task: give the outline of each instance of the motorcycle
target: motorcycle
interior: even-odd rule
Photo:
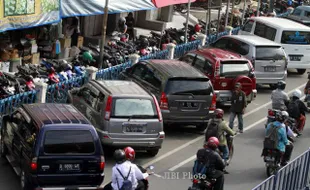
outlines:
[[[268,177],[275,174],[281,167],[280,163],[281,161],[281,155],[279,151],[278,150],[274,150],[269,149],[265,150],[264,151],[264,161],[266,164],[266,172]]]
[[[192,181],[192,186],[187,189],[189,190],[212,190],[216,181],[216,179],[214,178],[209,178],[205,176],[204,177],[194,178]]]

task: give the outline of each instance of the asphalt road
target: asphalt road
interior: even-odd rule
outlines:
[[[261,152],[264,134],[264,126],[267,110],[270,106],[270,96],[271,90],[265,87],[258,89],[258,98],[248,106],[244,118],[245,132],[237,136],[234,141],[235,149],[235,153],[231,164],[228,168],[229,174],[225,176],[225,189],[234,190],[250,190],[266,178],[264,162],[260,156]],[[166,133],[166,138],[162,148],[156,157],[149,157],[144,153],[138,153],[136,162],[142,164],[155,166],[155,175],[149,177],[150,183],[150,190],[177,190],[186,189],[191,183],[190,176],[196,152],[202,145],[203,141],[203,135],[193,127],[172,126],[165,129]],[[15,190],[19,189],[19,181],[12,169],[5,160],[0,160],[0,187],[4,190]],[[308,126],[310,123],[308,120],[307,122],[304,133],[296,142],[292,158],[294,158],[303,152],[308,149],[310,132]],[[286,91],[291,92],[297,88],[302,89],[307,80],[306,75],[298,75],[293,73],[288,76]],[[106,166],[105,171],[106,177],[104,183],[108,183],[111,178],[111,169],[114,163],[111,157],[106,157]],[[225,108],[225,119],[228,120],[228,108]]]

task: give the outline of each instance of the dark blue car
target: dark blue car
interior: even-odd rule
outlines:
[[[83,115],[75,108],[71,105],[67,104],[24,104],[10,115],[3,117],[0,146],[1,150],[1,157],[7,158],[19,177],[20,175],[21,190],[27,190],[40,189],[45,190],[57,188],[65,190],[84,189],[101,189],[98,187],[102,184],[104,177],[104,169],[105,163],[104,156],[100,140],[95,129]]]

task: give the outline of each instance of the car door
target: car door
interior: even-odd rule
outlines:
[[[143,78],[142,77],[143,84],[147,86],[150,93],[154,94],[158,101],[159,100],[160,100],[161,93],[162,81],[164,81],[164,80],[161,76],[156,70],[157,69],[152,68],[150,65],[146,65],[146,72]]]
[[[88,84],[83,87],[73,96],[73,100],[72,104],[82,113],[87,117],[87,108],[89,104],[86,102],[89,101],[91,90],[91,86]]]
[[[203,73],[210,79],[212,80],[214,71],[213,70],[212,62],[204,57],[200,55],[197,55],[195,60],[192,65]]]
[[[7,116],[9,117],[6,122],[3,130],[3,134],[2,138],[4,138],[4,142],[8,149],[10,153],[10,154],[14,155],[15,153],[14,146],[15,148],[16,144],[14,144],[15,138],[17,132],[18,126],[22,121],[22,116],[20,112],[16,111],[11,116]]]

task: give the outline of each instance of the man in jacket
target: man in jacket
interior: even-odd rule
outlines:
[[[290,109],[288,110],[289,116],[295,118],[298,124],[298,131],[300,134],[303,130],[305,124],[306,118],[305,113],[308,112],[309,112],[309,110],[305,105],[300,99],[302,94],[300,90],[295,90],[292,95],[292,98],[289,104],[291,104],[296,103],[297,105],[296,111],[295,109]]]
[[[276,110],[286,111],[287,109],[288,101],[289,103],[289,98],[286,92],[284,92],[285,86],[286,88],[286,83],[283,81],[279,81],[277,85],[277,89],[273,91],[271,95],[272,105],[272,109],[278,109]]]
[[[243,115],[245,111],[245,109],[247,105],[246,95],[245,94],[241,89],[242,88],[241,83],[236,83],[235,86],[235,91],[233,91],[231,101],[231,107],[230,111],[231,111],[229,123],[229,126],[232,130],[234,126],[234,122],[236,115],[238,118],[239,133],[243,133]]]

